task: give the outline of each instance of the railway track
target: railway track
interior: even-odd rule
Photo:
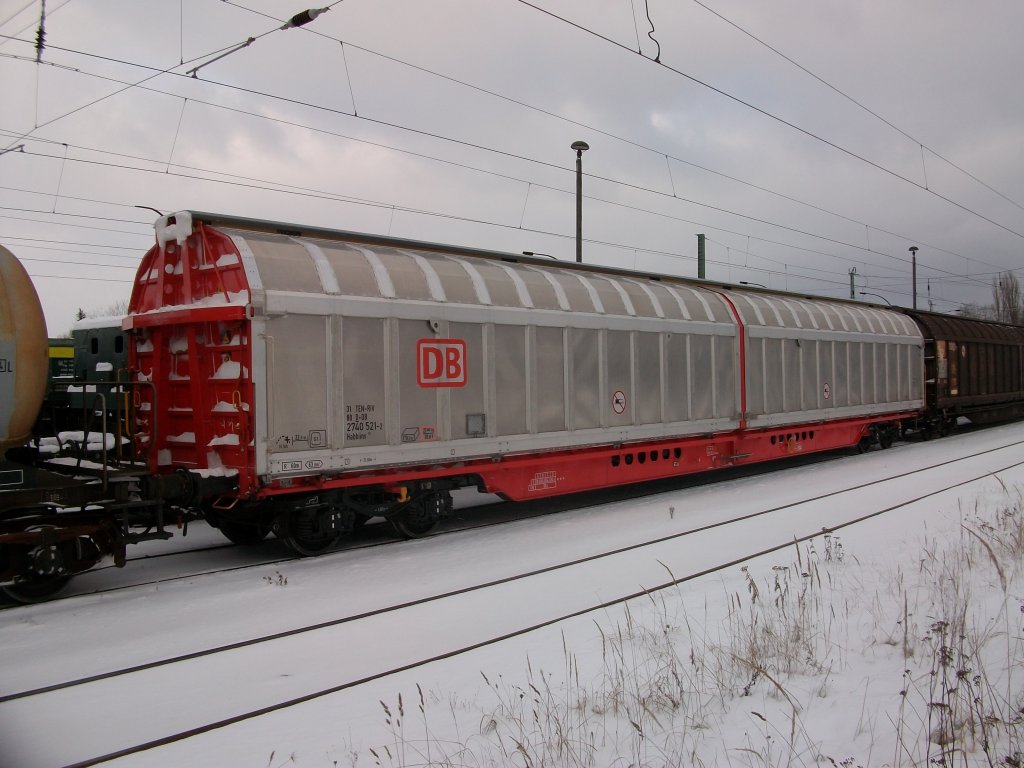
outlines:
[[[74,578],[67,589],[46,601],[52,603],[72,601],[85,597],[161,585],[244,570],[283,565],[302,558],[288,552],[282,543],[272,539],[253,545],[237,545],[225,541],[219,532],[201,523],[190,526],[194,532],[200,529],[201,546],[167,549],[168,542],[158,542],[148,546],[155,551],[129,556],[123,570],[108,562]],[[842,459],[851,454],[844,450],[733,468],[726,468],[713,473],[701,474],[563,497],[555,497],[532,502],[505,502],[458,506],[452,516],[425,539],[444,536],[598,506],[624,499],[646,498],[671,490],[678,490]],[[364,526],[336,549],[321,557],[330,557],[354,551],[398,544],[402,542],[386,522]],[[18,609],[22,604],[0,598],[0,610]],[[230,565],[210,564],[207,555],[216,552],[218,560],[231,560]],[[175,542],[178,546],[187,539],[180,535]]]
[[[257,702],[222,702],[219,707],[170,713],[157,719],[152,732],[82,759],[80,754],[68,760],[72,765],[88,766],[188,739],[210,731],[266,715],[493,644],[664,589],[820,535],[822,528],[839,529],[888,513],[1024,463],[1020,440],[1004,445],[862,483],[853,483],[775,506],[750,510],[654,537],[525,570],[515,570],[495,578],[427,591],[415,598],[239,640],[65,680],[0,695],[0,722],[16,721],[36,710],[64,707],[77,700],[104,701],[128,679],[133,690],[166,690],[170,684],[183,690],[217,689],[260,669],[259,659],[303,659],[302,668],[289,672],[287,685],[270,685],[276,676],[266,672],[270,693],[255,686]],[[430,643],[393,642],[378,652],[373,670],[338,659],[329,664],[312,661],[330,648],[380,645],[382,638],[402,638],[410,627],[430,627]],[[437,616],[468,613],[488,618],[475,635],[450,637],[435,625]],[[765,515],[774,515],[780,532],[776,541],[745,540],[743,523]],[[911,475],[928,491],[893,498],[889,488]],[[543,604],[522,605],[522,594],[545,594]],[[580,581],[592,586],[582,594],[568,586]],[[729,557],[715,559],[713,552],[729,551]],[[625,583],[613,575],[630,574]]]

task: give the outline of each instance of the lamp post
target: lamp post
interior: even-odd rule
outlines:
[[[891,302],[883,296],[879,294],[870,292],[860,291],[860,295],[864,296],[864,295],[877,297],[883,300],[887,305],[892,306]]]
[[[576,259],[577,263],[582,263],[582,152],[589,150],[589,145],[583,141],[576,141],[571,145],[571,149],[576,151]]]
[[[913,309],[917,309],[917,285],[916,278],[917,274],[916,257],[916,252],[920,249],[916,246],[912,246],[909,248],[912,258],[912,305]]]

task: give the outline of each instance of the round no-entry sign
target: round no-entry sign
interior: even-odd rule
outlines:
[[[626,408],[627,401],[625,393],[621,390],[616,390],[612,396],[612,407],[615,414],[619,415],[623,414]]]

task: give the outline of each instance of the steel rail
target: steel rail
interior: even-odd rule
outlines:
[[[199,726],[67,765],[65,768],[87,768],[106,762],[171,744],[215,730],[266,715],[433,663],[449,659],[575,618],[622,604],[740,564],[754,558],[774,553],[829,532],[840,530],[1005,471],[1024,465],[1021,460],[961,481],[932,490],[905,501],[876,510],[804,536],[795,537],[679,578],[672,577],[669,581],[490,638],[383,671]],[[771,509],[749,514],[643,543],[553,566],[484,584],[363,614],[248,641],[135,668],[143,669],[275,639],[393,611],[564,568],[688,535],[704,530],[743,521],[776,511],[879,484],[1020,445],[1024,440],[876,481],[872,481]],[[70,683],[75,684],[126,673],[122,671]],[[50,687],[37,691],[41,693],[54,689]],[[21,695],[36,695],[36,691]]]
[[[0,696],[0,704],[45,694],[243,648],[358,621],[423,605],[560,570],[679,539],[706,531],[744,522],[794,507],[886,483],[993,453],[1024,445],[1024,439],[1007,444],[879,479],[856,484],[845,488],[677,532],[651,540],[640,542],[528,571],[380,608],[205,649],[147,662],[84,677]],[[931,491],[919,497],[829,528],[836,530],[977,480],[993,473],[988,471],[982,476]],[[698,575],[706,574],[794,544],[791,537],[784,543],[715,567]],[[612,605],[683,582],[679,580],[581,611],[585,613]],[[552,621],[511,635],[520,634],[556,622]],[[822,534],[820,530],[798,540],[806,540]],[[1000,472],[1024,463],[1020,461],[996,471]],[[563,618],[571,618],[578,613]]]

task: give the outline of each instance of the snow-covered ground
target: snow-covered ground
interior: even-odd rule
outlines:
[[[459,534],[211,575],[0,612],[0,697],[323,622],[332,626],[95,683],[0,703],[0,767],[67,765],[225,720],[236,722],[109,762],[119,766],[573,765],[924,765],[945,750],[987,766],[980,734],[988,735],[991,763],[1021,746],[1019,730],[1001,728],[984,708],[1002,700],[1019,714],[1023,685],[1021,552],[1012,547],[1024,479],[1024,425],[1016,424],[839,460]],[[534,571],[506,584],[441,599],[438,594]],[[887,508],[891,510],[798,544],[792,542]],[[960,700],[978,699],[976,725]],[[257,716],[257,710],[288,701],[293,705]],[[389,605],[395,609],[379,617],[358,617]],[[778,508],[730,525],[727,520]]]

